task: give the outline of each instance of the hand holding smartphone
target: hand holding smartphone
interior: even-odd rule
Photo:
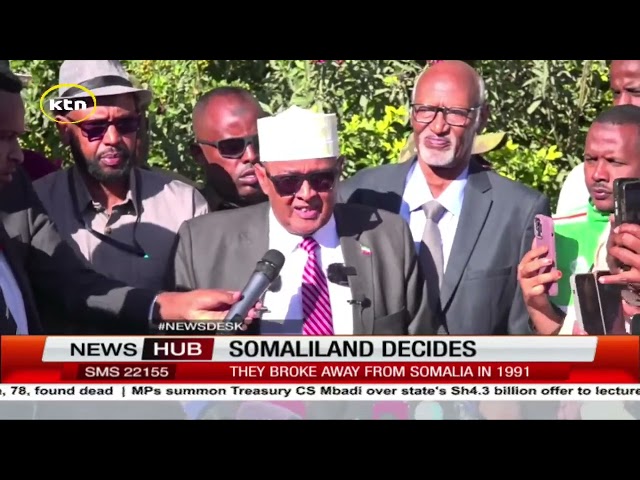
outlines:
[[[534,221],[534,248],[538,248],[542,246],[546,246],[548,250],[545,258],[552,260],[553,264],[540,270],[539,274],[547,273],[556,267],[557,262],[556,253],[555,235],[554,230],[554,222],[551,217],[543,215],[536,215]],[[554,282],[548,285],[547,290],[548,295],[553,296],[558,296],[558,282]]]
[[[618,226],[624,223],[636,224],[640,225],[640,178],[619,178],[614,181],[613,187],[614,191],[614,209],[615,225]]]
[[[640,225],[640,179],[636,178],[618,178],[613,182],[614,204],[614,223],[616,227],[626,223]],[[630,268],[625,265],[620,265],[621,269],[626,271]]]

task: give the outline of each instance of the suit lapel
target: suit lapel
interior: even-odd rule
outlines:
[[[446,310],[454,292],[458,285],[484,225],[493,202],[491,195],[487,193],[491,190],[491,185],[486,171],[473,161],[470,165],[469,177],[465,191],[463,203],[457,229],[443,280],[440,297],[442,309]]]
[[[396,194],[392,196],[390,200],[393,204],[388,206],[389,210],[395,213],[400,213],[402,205],[402,198],[405,190],[406,180],[410,170],[416,164],[417,156],[414,156],[411,160],[397,165],[397,169],[393,172],[396,174],[388,176],[388,182],[389,182],[387,190]]]
[[[374,325],[373,298],[373,267],[372,254],[361,235],[367,229],[361,228],[360,222],[369,221],[369,217],[365,219],[358,215],[349,215],[349,205],[343,205],[337,204],[334,209],[337,231],[340,242],[345,265],[355,269],[356,275],[348,276],[352,299],[360,303],[352,305],[353,311],[353,323],[354,335],[365,335],[372,334]]]
[[[247,272],[252,272],[256,269],[256,264],[269,249],[269,202],[263,202],[255,207],[255,212],[245,226],[239,233],[236,253],[232,258],[237,258],[240,263],[233,264],[233,273],[229,274],[236,277],[240,286],[247,281]],[[250,335],[260,335],[260,322],[254,322],[248,329],[246,333]],[[254,208],[254,207],[241,207],[244,208]],[[244,288],[239,286],[238,289]]]
[[[261,257],[269,248],[269,202],[264,202],[256,206],[256,219],[248,224],[246,230],[241,231],[239,236],[240,258],[246,258],[252,261],[254,255],[246,253],[254,251],[250,249],[255,249],[257,254]]]
[[[2,223],[0,221],[0,244],[4,253],[5,258],[10,267],[21,293],[27,319],[28,326],[30,334],[36,334],[40,333],[42,328],[38,319],[38,315],[35,300],[33,296],[32,288],[23,264],[19,260],[19,253],[15,251],[14,240],[10,238]]]

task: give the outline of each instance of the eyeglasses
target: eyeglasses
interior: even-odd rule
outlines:
[[[481,107],[464,108],[458,107],[440,107],[417,104],[412,104],[413,115],[415,120],[420,123],[429,124],[434,121],[439,112],[442,112],[445,122],[452,126],[462,127],[467,125],[471,115]]]
[[[105,120],[85,121],[80,123],[79,127],[85,135],[91,141],[101,140],[108,130],[111,125],[115,127],[121,135],[131,134],[139,130],[141,122],[140,117],[125,117],[116,119],[112,121]]]
[[[332,169],[330,170],[317,171],[304,174],[287,174],[271,176],[268,173],[267,176],[272,182],[277,193],[281,196],[294,196],[300,189],[306,180],[312,189],[318,193],[324,193],[332,190],[336,182],[338,175],[338,169]]]
[[[257,154],[259,150],[259,144],[258,135],[252,135],[250,136],[224,139],[219,141],[211,141],[197,140],[197,143],[214,147],[218,150],[221,156],[225,158],[237,159],[243,156],[248,146],[252,144]]]

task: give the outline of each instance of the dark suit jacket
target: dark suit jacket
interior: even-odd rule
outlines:
[[[414,246],[408,227],[400,216],[363,206],[335,205],[335,219],[346,265],[354,267],[357,275],[348,277],[353,300],[369,299],[363,306],[353,305],[355,335],[380,334],[390,335],[415,334],[436,334],[435,318],[428,309],[426,286],[419,269]],[[269,215],[269,203],[262,204],[237,209],[214,212],[185,222],[179,232],[175,254],[175,264],[168,274],[168,288],[180,290],[200,288],[216,288],[242,290],[255,268],[257,263],[268,249]],[[363,255],[361,245],[369,246],[373,255]],[[259,325],[246,333],[259,334]]]
[[[66,332],[65,319],[71,317],[82,318],[87,322],[109,320],[121,334],[148,332],[149,309],[155,293],[150,291],[131,288],[118,281],[111,280],[93,271],[89,265],[78,257],[69,245],[62,240],[55,226],[47,215],[24,171],[19,168],[12,182],[0,190],[0,243],[22,293],[31,334],[45,334]],[[39,310],[50,305],[65,309],[66,318],[41,316]]]
[[[445,329],[441,333],[464,335],[532,334],[530,320],[517,279],[517,267],[524,254],[532,248],[534,216],[538,214],[550,215],[550,206],[547,198],[539,192],[487,169],[472,159],[460,217],[451,253],[441,287],[440,298]],[[401,208],[406,178],[411,167],[416,161],[383,166],[362,170],[339,186],[340,201],[358,204],[364,204],[398,213]]]

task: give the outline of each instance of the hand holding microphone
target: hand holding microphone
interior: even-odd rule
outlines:
[[[158,294],[154,306],[154,321],[174,321],[178,320],[195,321],[221,321],[230,307],[241,299],[241,292],[211,289],[200,289],[188,292],[165,292]],[[245,320],[248,324],[259,315],[258,307],[247,309]]]
[[[261,297],[265,294],[269,287],[278,277],[285,262],[285,258],[283,254],[277,250],[269,250],[257,264],[256,268],[243,289],[240,295],[240,299],[235,303],[231,307],[224,319],[228,322],[241,323],[245,322],[250,313],[255,310]]]
[[[164,292],[158,295],[155,305],[157,311],[153,316],[159,320],[169,320],[227,321],[245,325],[250,325],[254,319],[259,318],[261,311],[260,299],[272,282],[277,278],[284,263],[284,256],[278,250],[269,250],[258,263],[254,272],[242,292],[221,290],[203,289],[180,293],[174,292]]]

